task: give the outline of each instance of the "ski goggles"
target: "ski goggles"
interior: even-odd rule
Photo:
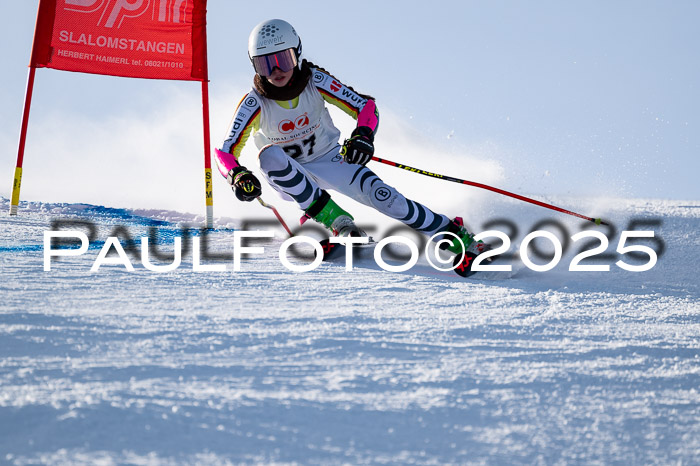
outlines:
[[[298,62],[294,48],[290,48],[276,53],[253,57],[251,59],[254,68],[256,73],[264,77],[269,77],[274,69],[277,68],[286,73],[296,67]]]

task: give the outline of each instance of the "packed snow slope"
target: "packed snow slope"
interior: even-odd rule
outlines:
[[[15,463],[255,463],[550,464],[555,463],[698,464],[700,460],[700,290],[697,269],[700,258],[700,201],[595,200],[555,199],[555,203],[608,219],[615,229],[595,227],[610,239],[605,255],[582,263],[610,265],[610,271],[570,272],[568,266],[583,244],[571,242],[557,268],[537,273],[515,261],[513,272],[489,272],[468,280],[432,269],[422,258],[414,268],[402,273],[384,272],[371,257],[359,257],[352,272],[339,263],[325,263],[306,273],[291,272],[277,258],[283,232],[271,223],[277,237],[263,244],[266,252],[245,258],[236,273],[231,262],[234,230],[242,228],[241,220],[217,219],[218,228],[205,236],[197,228],[202,219],[176,212],[127,210],[75,204],[23,203],[18,217],[8,217],[8,199],[0,200],[0,461]],[[488,207],[514,224],[490,225],[511,235],[514,249],[536,224],[563,239],[582,230],[582,221],[499,198]],[[187,225],[185,244],[207,239],[203,266],[225,266],[224,271],[193,272],[193,255],[187,251],[179,268],[162,274],[145,269],[139,258],[140,238],[152,232],[161,254],[169,254]],[[91,237],[90,248],[80,256],[53,259],[50,271],[44,271],[44,232],[57,228],[79,230]],[[624,230],[653,230],[655,237],[638,241],[659,253],[658,263],[647,272],[628,272],[615,264],[618,259],[637,266],[649,260],[615,252]],[[90,270],[109,236],[121,237],[134,272],[121,265],[102,265],[96,273]],[[480,231],[490,212],[467,221]]]

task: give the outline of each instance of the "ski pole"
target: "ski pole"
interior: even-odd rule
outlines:
[[[523,196],[484,184],[456,178],[427,171],[377,157],[372,157],[372,160],[385,164],[412,172],[431,177],[453,182],[467,185],[487,190],[508,196],[546,208],[577,217],[590,221],[598,225],[610,225],[599,218],[588,217],[581,214]]]
[[[264,202],[261,197],[256,198],[262,206],[267,208],[273,211],[274,214],[280,223],[284,228],[286,230],[290,237],[294,236],[293,234],[275,207],[271,205]]]

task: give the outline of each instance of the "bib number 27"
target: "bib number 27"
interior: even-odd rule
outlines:
[[[283,149],[291,158],[295,159],[303,155],[306,149],[307,155],[312,155],[315,142],[315,136],[313,133],[310,137],[301,141],[301,144],[295,144],[287,145],[283,146]]]

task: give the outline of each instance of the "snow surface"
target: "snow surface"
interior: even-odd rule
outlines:
[[[104,264],[96,274],[89,271],[106,239],[116,229],[137,239],[156,228],[160,250],[170,252],[183,224],[197,228],[202,218],[171,211],[116,209],[80,204],[22,203],[19,217],[8,217],[8,199],[0,199],[0,291],[0,463],[160,464],[165,463],[255,463],[550,464],[555,463],[700,464],[700,289],[696,271],[700,255],[700,201],[608,200],[556,199],[558,205],[603,216],[617,226],[608,248],[610,272],[568,272],[573,246],[553,271],[537,273],[521,266],[511,275],[486,274],[469,279],[431,269],[422,261],[406,273],[383,272],[370,258],[360,258],[350,273],[339,263],[325,263],[310,273],[293,273],[281,266],[276,253],[283,239],[280,229],[263,254],[244,260],[241,272],[234,272],[230,260],[202,259],[207,265],[226,264],[224,272],[193,272],[191,253],[177,270],[161,274],[146,270],[132,255],[135,271]],[[651,228],[665,246],[657,265],[646,273],[627,272],[613,264],[619,259],[638,264],[645,262],[614,254],[619,235],[633,218],[656,222]],[[50,272],[43,271],[43,235],[56,219],[95,222],[98,236],[85,255],[54,260]],[[555,218],[572,234],[580,230],[581,221],[500,199],[478,212],[484,220],[495,213],[514,219],[520,229],[518,242],[538,219]],[[207,235],[210,254],[231,255],[233,230],[240,227],[240,220],[219,218],[218,229]]]

